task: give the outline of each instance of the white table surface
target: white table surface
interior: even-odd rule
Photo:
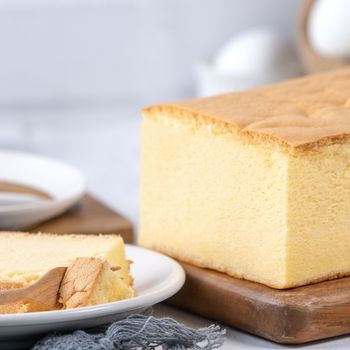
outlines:
[[[350,349],[350,337],[339,337],[331,340],[315,342],[307,345],[293,346],[280,345],[246,333],[223,325],[221,325],[227,332],[222,350],[249,350],[294,349],[299,350],[303,349],[307,350],[322,349]],[[156,316],[163,317],[169,316],[172,317],[178,321],[192,327],[198,328],[207,326],[215,322],[175,308],[164,304],[159,304],[154,308]]]
[[[87,177],[89,187],[93,193],[105,201],[111,206],[132,219],[136,227],[138,226],[139,164],[139,142],[140,118],[136,108],[131,109],[113,106],[98,109],[90,107],[86,109],[77,106],[73,110],[44,108],[38,111],[19,110],[0,113],[0,147],[8,149],[19,149],[47,155],[60,159],[78,167]],[[350,349],[350,337],[343,337],[302,346],[285,346],[276,344],[231,328],[223,325],[227,332],[226,340],[222,350],[237,349],[251,350],[266,349],[282,349],[291,348],[312,350],[317,349]],[[206,326],[214,322],[162,304],[155,307],[155,316],[169,316],[189,326],[196,327]]]

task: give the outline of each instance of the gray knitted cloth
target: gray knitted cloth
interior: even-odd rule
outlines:
[[[79,330],[69,334],[50,334],[38,342],[31,350],[143,350],[147,349],[158,350],[185,350],[189,349],[202,350],[209,350],[219,348],[223,343],[223,339],[225,331],[215,324],[205,328],[192,329],[185,326],[170,318],[156,318],[152,316],[138,315],[133,315],[123,320],[117,321],[106,327],[87,332]]]

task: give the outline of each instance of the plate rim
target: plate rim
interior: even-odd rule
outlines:
[[[125,244],[126,248],[126,254],[129,249],[141,250],[159,256],[170,264],[172,268],[172,272],[169,276],[169,284],[151,292],[120,301],[65,310],[60,310],[37,312],[14,314],[0,314],[0,328],[27,326],[31,326],[45,324],[72,322],[88,319],[92,317],[100,317],[127,312],[149,307],[158,303],[170,297],[179,291],[184,284],[185,280],[185,272],[180,263],[170,257],[158,252],[146,248],[131,244]]]
[[[0,156],[5,155],[17,157],[28,157],[36,159],[54,164],[58,166],[64,167],[76,175],[79,180],[80,184],[80,188],[70,195],[60,199],[55,198],[49,201],[45,201],[25,203],[16,205],[6,206],[2,206],[0,209],[1,214],[11,213],[12,215],[28,211],[44,209],[50,209],[58,205],[64,205],[73,201],[75,203],[81,199],[86,192],[87,188],[87,183],[86,179],[81,171],[77,168],[70,164],[55,158],[50,157],[45,155],[21,151],[12,150],[0,149]]]

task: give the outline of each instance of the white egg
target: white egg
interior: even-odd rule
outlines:
[[[319,0],[315,2],[309,17],[308,26],[308,34],[310,43],[313,48],[320,53],[326,56],[342,58],[346,58],[350,57],[350,0]]]
[[[272,72],[275,74],[279,72],[283,80],[285,72],[285,78],[299,74],[300,70],[296,53],[294,47],[282,36],[276,31],[269,28],[262,27],[255,28],[245,31],[231,39],[219,52],[213,62],[213,68],[222,73],[256,76],[264,76]]]

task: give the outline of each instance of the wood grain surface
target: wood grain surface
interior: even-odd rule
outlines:
[[[39,226],[28,228],[28,231],[33,232],[69,233],[84,234],[99,234],[97,233],[108,234],[117,233],[121,235],[126,243],[133,243],[133,229],[130,221],[90,195],[87,194],[80,204],[58,217],[41,224]]]
[[[187,278],[184,288],[170,300],[170,303],[177,306],[211,319],[220,321],[232,326],[279,343],[292,344],[298,344],[350,333],[350,277],[287,290],[276,290],[257,283],[237,279],[215,271],[200,268],[186,264],[182,264],[185,269]]]
[[[15,288],[0,291],[0,305],[7,305],[20,302],[29,302],[39,304],[41,309],[50,310],[58,309],[62,307],[58,301],[60,285],[67,270],[67,267],[57,267],[50,270],[36,282],[25,288]]]

